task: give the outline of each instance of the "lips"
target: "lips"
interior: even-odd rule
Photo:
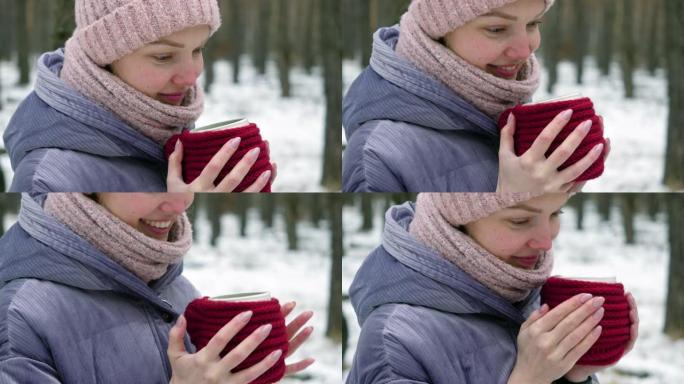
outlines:
[[[168,239],[168,234],[175,220],[158,220],[140,219],[141,227],[142,232],[151,237],[164,240]]]
[[[534,255],[530,256],[513,256],[513,262],[518,266],[522,268],[529,269],[533,268],[537,263],[539,259],[540,255]]]
[[[158,94],[160,101],[161,101],[167,104],[176,105],[180,105],[184,98],[185,94],[184,92],[182,93],[160,93]]]
[[[488,67],[494,75],[501,78],[510,79],[514,79],[522,67],[522,64],[517,64],[501,66],[493,65],[489,64]]]

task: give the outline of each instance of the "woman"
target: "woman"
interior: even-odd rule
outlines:
[[[557,168],[567,159],[588,132],[590,122],[578,129],[547,159],[544,155],[551,141],[571,118],[569,114],[559,114],[528,152],[518,158],[513,151],[514,118],[499,135],[496,120],[505,109],[530,100],[539,83],[540,66],[533,53],[540,45],[539,24],[554,0],[413,0],[398,26],[381,29],[375,33],[370,65],[353,83],[343,101],[343,122],[348,143],[343,160],[343,191],[482,192],[567,192],[583,186],[572,182],[603,153],[603,146],[598,146],[573,166],[559,172]]]
[[[553,262],[551,252],[552,242],[559,230],[558,214],[568,195],[550,194],[534,197],[530,194],[432,194],[419,194],[416,204],[408,203],[390,208],[387,213],[382,245],[371,253],[358,271],[350,288],[351,300],[362,328],[353,365],[347,379],[347,384],[368,383],[506,383],[597,382],[593,374],[606,367],[585,366],[574,364],[599,337],[603,298],[577,295],[550,311],[546,304],[540,308],[539,288],[550,275]],[[631,334],[629,350],[637,338],[638,320],[636,305],[631,294],[626,294],[630,304]]]
[[[181,175],[182,146],[177,147],[167,165],[162,146],[173,134],[192,127],[203,110],[203,94],[196,81],[203,69],[202,49],[211,35],[221,26],[217,0],[75,0],[76,29],[63,50],[43,54],[39,59],[35,90],[20,104],[3,135],[15,174],[9,191],[20,192],[141,192],[232,191],[243,179],[258,157],[258,149],[246,155],[216,188],[213,183],[222,167],[236,150],[239,142],[229,142],[217,153],[201,175],[190,185],[184,184]],[[275,174],[267,170],[246,191],[260,191]]]
[[[234,318],[201,350],[196,352],[185,332],[184,310],[187,304],[200,295],[182,275],[182,259],[192,243],[191,229],[185,211],[193,199],[192,194],[103,194],[93,195],[53,193],[36,200],[24,193],[18,221],[0,240],[0,374],[3,383],[248,383],[278,361],[278,350],[247,370],[230,373],[268,334],[269,329],[258,329],[221,360],[219,353],[236,332],[245,325],[250,315]],[[299,331],[312,315],[311,311],[298,315],[288,326],[289,349],[295,351],[312,332],[311,326]],[[287,374],[299,371],[313,363],[311,358],[287,366]],[[294,303],[286,303],[281,310],[286,316],[294,309]]]

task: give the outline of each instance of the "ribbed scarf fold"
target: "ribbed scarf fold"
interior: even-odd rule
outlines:
[[[45,212],[52,216],[90,243],[106,255],[147,283],[164,275],[170,265],[179,263],[192,244],[191,226],[185,213],[178,216],[170,231],[168,241],[158,240],[147,236],[116,217],[105,208],[83,194],[79,193],[49,193],[45,201],[44,208]]]
[[[444,217],[435,210],[425,209],[417,212],[409,228],[409,233],[428,246],[452,263],[481,283],[499,294],[510,302],[517,302],[526,298],[533,289],[542,285],[550,275],[553,265],[553,257],[551,252],[543,252],[534,269],[530,270],[515,267],[501,260],[476,243],[473,239],[458,229],[450,225]]]
[[[64,64],[60,74],[61,78],[74,88],[104,107],[110,110],[131,126],[162,145],[173,135],[192,125],[202,113],[204,97],[201,89],[196,85],[189,90],[180,106],[167,105],[146,95],[130,86],[113,74],[93,62],[79,44],[72,38],[66,42]]]
[[[539,84],[540,74],[540,65],[533,53],[519,73],[517,80],[508,80],[496,77],[470,64],[439,42],[432,39],[420,26],[411,13],[407,11],[401,19],[399,39],[396,46],[396,52],[427,73],[441,81],[457,94],[475,106],[496,121],[503,111],[516,105],[530,101]]]

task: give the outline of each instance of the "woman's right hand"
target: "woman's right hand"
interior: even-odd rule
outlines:
[[[185,183],[182,176],[182,167],[183,149],[181,141],[177,140],[174,150],[170,156],[168,162],[167,185],[167,192],[231,192],[241,183],[257,160],[261,149],[255,148],[248,152],[223,179],[216,187],[213,183],[225,165],[237,150],[240,143],[240,138],[235,138],[225,143],[204,168],[198,177],[189,184]],[[270,170],[262,173],[244,192],[260,192],[272,178],[272,173]]]
[[[601,327],[599,323],[604,313],[602,306],[605,301],[604,297],[593,297],[589,294],[579,294],[565,301],[550,311],[548,305],[544,304],[541,308],[535,311],[522,325],[517,340],[518,349],[516,362],[508,383],[548,384],[561,377],[572,368],[581,356],[585,354],[598,339],[601,333]]]
[[[604,145],[599,144],[592,148],[582,159],[561,171],[557,170],[574,152],[588,133],[592,124],[591,119],[580,124],[547,159],[545,154],[556,137],[571,119],[572,110],[567,110],[559,114],[548,124],[526,152],[519,157],[515,155],[514,146],[515,118],[513,114],[509,114],[507,124],[501,131],[499,154],[499,172],[496,192],[536,192],[551,193],[558,192],[569,193],[575,186],[575,180],[591,166],[603,153]]]
[[[171,364],[172,370],[171,384],[201,384],[205,383],[236,384],[246,384],[254,380],[274,365],[282,354],[281,350],[274,351],[258,363],[239,372],[231,373],[231,371],[249,356],[256,348],[267,337],[271,330],[270,324],[265,325],[258,328],[237,346],[221,358],[219,354],[233,337],[249,322],[252,312],[248,311],[235,317],[217,332],[203,349],[193,354],[187,352],[183,341],[186,330],[186,320],[182,314],[169,333],[169,343],[167,354]]]

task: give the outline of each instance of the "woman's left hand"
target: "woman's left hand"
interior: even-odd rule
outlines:
[[[293,354],[308,338],[313,333],[313,326],[308,326],[299,332],[302,327],[313,317],[313,311],[307,311],[300,314],[287,325],[287,336],[289,341],[288,346],[288,351],[286,358]],[[285,375],[292,375],[305,369],[316,361],[312,358],[307,358],[291,364],[287,364],[286,367]],[[281,312],[285,318],[292,312],[296,305],[296,302],[290,302],[281,306]]]
[[[627,298],[630,308],[630,319],[631,323],[630,330],[630,340],[623,354],[623,356],[633,349],[635,343],[638,336],[638,330],[639,320],[637,306],[634,298],[631,293],[628,292],[624,294]],[[568,380],[580,382],[585,380],[593,374],[613,365],[603,366],[594,366],[577,364],[563,376]]]

